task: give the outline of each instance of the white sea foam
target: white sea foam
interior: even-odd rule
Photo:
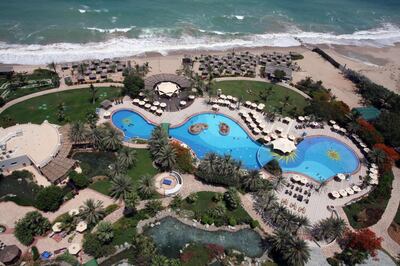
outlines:
[[[268,34],[262,34],[242,36],[227,34],[225,37],[220,34],[208,34],[205,30],[202,37],[184,36],[177,38],[166,37],[165,32],[158,34],[159,30],[151,29],[143,30],[139,38],[131,39],[123,37],[111,38],[105,42],[81,44],[61,43],[43,45],[31,45],[9,44],[0,41],[0,63],[36,64],[40,63],[74,61],[95,58],[99,58],[129,56],[140,54],[147,52],[159,52],[163,54],[168,54],[168,52],[179,50],[209,49],[214,50],[224,50],[239,47],[260,47],[265,46],[288,47],[301,45],[300,41],[305,43],[314,44],[329,44],[371,46],[379,47],[392,45],[400,41],[400,28],[390,25],[386,25],[382,28],[366,31],[359,31],[352,34],[347,34],[337,35],[330,33],[306,32],[296,31],[284,33]],[[112,31],[117,32],[117,29],[107,29],[109,33]],[[124,31],[128,29],[121,29]]]
[[[234,17],[239,20],[243,20],[245,17],[244,16],[236,15]]]
[[[84,29],[96,31],[103,33],[114,33],[121,32],[125,33],[128,32],[134,28],[136,27],[134,26],[130,26],[132,27],[124,28],[117,28],[105,29],[93,27],[87,27]]]
[[[79,9],[77,10],[81,13],[86,13],[86,10],[82,9]]]

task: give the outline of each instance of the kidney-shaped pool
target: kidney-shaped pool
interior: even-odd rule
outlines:
[[[287,156],[281,156],[275,153],[268,147],[261,145],[252,139],[242,127],[238,123],[226,116],[220,114],[210,113],[203,113],[194,116],[178,127],[170,128],[169,135],[187,144],[195,153],[198,158],[203,158],[207,153],[214,152],[221,155],[229,154],[237,160],[241,160],[244,166],[249,169],[258,169],[274,158],[278,160],[283,170],[287,172],[297,172],[311,177],[317,181],[321,182],[339,173],[352,173],[358,169],[359,165],[359,159],[353,150],[345,144],[336,139],[324,136],[315,136],[305,138],[297,147],[296,151]],[[139,138],[146,139],[150,138],[151,133],[155,126],[147,121],[140,115],[135,112],[128,110],[122,110],[114,113],[112,117],[113,124],[123,132],[126,140],[133,138]],[[202,124],[207,126],[195,134],[189,132],[190,126]],[[220,134],[220,127],[221,123],[225,124],[229,126],[229,134]]]

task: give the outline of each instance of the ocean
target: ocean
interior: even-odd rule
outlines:
[[[302,42],[313,44],[333,44],[371,46],[388,46],[400,41],[400,0],[394,0],[247,0],[100,0],[1,0],[0,5],[0,63],[35,64],[78,60],[94,58],[116,57],[137,55],[146,52],[159,52],[163,54],[176,50],[203,49],[223,50],[238,47],[251,47],[274,46],[284,47],[297,46]]]

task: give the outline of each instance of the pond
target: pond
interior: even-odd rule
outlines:
[[[162,255],[172,258],[178,258],[180,254],[180,250],[188,243],[210,244],[210,243],[222,246],[226,249],[233,249],[241,252],[250,257],[259,257],[264,253],[265,249],[261,236],[253,230],[249,229],[245,229],[234,232],[229,232],[221,230],[212,232],[204,230],[187,225],[172,217],[167,217],[159,221],[160,225],[150,228],[145,231],[145,234],[151,236],[160,252]]]
[[[30,206],[34,204],[35,199],[36,195],[41,188],[33,182],[31,173],[27,171],[16,171],[12,174],[7,176],[0,176],[0,201],[13,201],[19,205]]]

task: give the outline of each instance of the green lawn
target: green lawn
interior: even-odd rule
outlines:
[[[285,115],[302,115],[304,107],[308,104],[305,98],[301,95],[287,88],[277,85],[260,81],[238,80],[232,81],[222,81],[216,82],[212,85],[212,89],[216,95],[216,89],[221,89],[222,93],[226,95],[231,95],[240,99],[242,102],[249,101],[266,104],[266,111],[282,112]],[[260,93],[268,90],[266,89],[271,88],[271,92],[267,97],[266,101],[260,98]],[[287,104],[285,106],[285,97],[289,97]]]
[[[194,212],[197,219],[201,219],[204,214],[207,214],[208,210],[214,208],[218,203],[213,200],[213,196],[217,193],[213,192],[202,191],[197,193],[198,199],[193,203],[188,203],[185,199],[182,203],[181,209],[185,209]],[[231,211],[228,208],[225,214],[225,217],[221,217],[220,219],[215,219],[216,224],[224,225],[228,224],[229,217],[234,217],[238,224],[249,223],[252,219],[244,209],[240,206],[236,209]],[[225,201],[220,201],[223,203]]]
[[[45,119],[52,123],[63,124],[70,121],[85,120],[86,113],[89,111],[94,111],[99,105],[99,103],[105,99],[110,99],[120,96],[120,88],[102,87],[104,88],[98,88],[97,95],[97,99],[95,104],[91,104],[91,94],[89,89],[82,89],[50,94],[30,99],[10,107],[1,114],[2,117],[15,123],[25,123],[29,122],[36,123],[42,123]],[[66,107],[65,115],[66,113],[67,120],[60,122],[57,118],[57,108],[60,103],[64,103]],[[0,122],[0,127],[6,122],[2,119]]]
[[[115,155],[111,153],[77,153],[73,158],[81,161],[81,165],[83,172],[92,177],[96,175],[107,175],[107,170],[108,166],[115,161]],[[138,181],[141,176],[147,174],[153,176],[158,173],[157,169],[153,167],[151,156],[149,151],[145,149],[135,149],[137,161],[136,165],[129,169],[127,173],[128,176],[131,177],[135,187],[137,187]],[[91,184],[89,187],[99,192],[107,195],[111,186],[111,182],[108,180],[100,180],[102,181],[97,181]]]

